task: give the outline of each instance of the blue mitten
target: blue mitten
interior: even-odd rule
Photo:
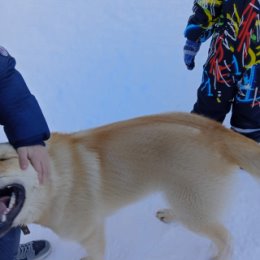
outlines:
[[[184,48],[184,61],[188,69],[191,70],[195,67],[195,62],[194,62],[196,54],[197,54],[200,48],[201,43],[199,42],[192,41],[187,39]]]

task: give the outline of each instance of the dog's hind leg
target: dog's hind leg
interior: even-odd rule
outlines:
[[[231,239],[229,233],[223,225],[214,223],[215,224],[209,224],[206,226],[204,226],[195,230],[193,227],[190,227],[191,231],[193,231],[196,233],[200,233],[204,235],[210,239],[214,244],[216,247],[218,253],[211,259],[214,260],[229,260],[228,256],[231,254],[231,247],[230,243]],[[156,215],[156,217],[160,220],[165,223],[171,223],[173,222],[175,217],[174,218],[173,210],[171,209],[162,209],[164,210],[159,210]]]
[[[225,227],[221,224],[215,223],[213,224],[208,224],[207,226],[201,227],[198,231],[198,232],[203,234],[206,236],[215,244],[217,251],[216,255],[211,259],[214,260],[229,260],[231,256],[231,237],[229,233]]]
[[[199,185],[194,185],[195,182],[190,183],[185,183],[185,186],[175,186],[173,190],[168,189],[166,194],[165,194],[171,208],[173,208],[176,221],[181,223],[193,232],[204,235],[212,241],[216,247],[217,252],[214,256],[213,260],[230,260],[231,246],[231,237],[229,233],[221,223],[222,217],[225,211],[225,200],[220,195],[222,195],[228,200],[228,194],[223,187],[223,183],[215,183],[209,190],[206,185],[202,185],[200,181]],[[218,196],[218,190],[220,193]]]

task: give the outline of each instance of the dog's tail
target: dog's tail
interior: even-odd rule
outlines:
[[[231,133],[231,135],[225,135],[225,145],[227,149],[228,150],[224,151],[225,155],[230,157],[231,161],[232,161],[237,165],[244,169],[246,171],[250,173],[254,176],[258,178],[260,178],[260,144],[259,144],[254,141],[239,134],[235,133]]]

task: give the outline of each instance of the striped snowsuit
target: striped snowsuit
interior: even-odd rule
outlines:
[[[223,123],[226,115],[232,107],[231,125],[234,130],[260,142],[260,39],[260,20],[259,16],[260,0],[194,0],[193,14],[189,19],[185,32],[185,36],[188,40],[203,42],[212,37],[207,60],[204,66],[202,81],[197,94],[197,101],[194,106],[193,112],[207,116]]]

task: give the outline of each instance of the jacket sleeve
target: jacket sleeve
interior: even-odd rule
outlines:
[[[193,9],[193,13],[190,17],[184,33],[185,37],[190,40],[195,41],[203,42],[207,40],[212,34],[214,30],[214,25],[218,22],[221,12],[223,0],[214,0],[216,1],[208,0],[195,0],[194,2]]]
[[[44,144],[44,140],[49,138],[50,134],[48,126],[37,101],[33,95],[30,92],[22,76],[15,68],[15,59],[8,54],[4,55],[0,52],[0,124],[4,126],[4,130],[10,143],[16,148],[24,146],[39,144]]]

